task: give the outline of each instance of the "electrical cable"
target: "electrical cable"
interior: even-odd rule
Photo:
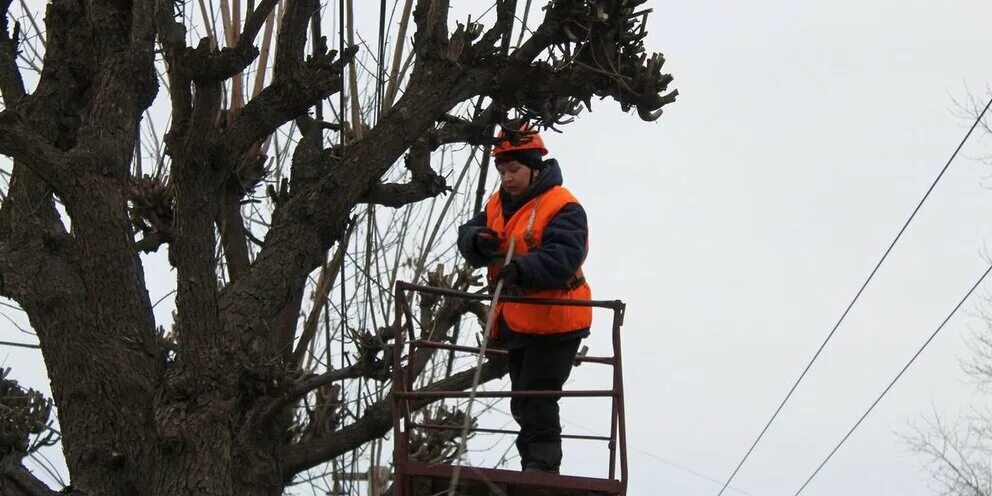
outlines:
[[[907,370],[921,354],[973,293],[981,284],[992,270],[991,264],[952,310],[886,387],[858,420],[837,444],[796,492],[795,496],[800,494],[860,425]]]
[[[735,468],[716,496],[721,496],[752,453],[755,448],[807,374],[824,349],[862,294],[890,253],[948,169],[952,162],[986,114],[992,104],[991,98],[957,147],[899,231],[845,310],[794,383],[759,434]]]

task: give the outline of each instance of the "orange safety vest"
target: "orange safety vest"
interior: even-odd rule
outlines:
[[[502,206],[498,192],[491,197],[486,208],[487,226],[501,235],[503,240],[500,249],[505,253],[508,248],[510,238],[515,239],[514,258],[540,249],[544,230],[556,214],[566,205],[579,202],[568,190],[560,186],[555,186],[521,206],[508,221],[504,221]],[[554,334],[571,332],[591,327],[592,320],[592,307],[506,303],[497,303],[494,322],[499,322],[498,318],[502,316],[509,328],[517,332],[531,334]],[[527,291],[525,296],[539,298],[591,300],[591,289],[585,281],[580,267],[573,279],[574,284],[568,288]],[[495,280],[501,266],[501,262],[489,266],[489,278],[491,282]],[[492,333],[494,337],[498,334],[498,325],[494,325]]]

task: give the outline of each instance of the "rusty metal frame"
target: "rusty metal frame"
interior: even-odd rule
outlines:
[[[620,330],[623,324],[626,306],[621,300],[572,300],[507,296],[499,301],[539,305],[556,305],[601,308],[612,310],[612,339],[613,355],[609,357],[577,357],[576,362],[586,362],[610,365],[613,369],[613,384],[610,390],[530,391],[488,391],[475,393],[476,398],[544,397],[612,397],[610,435],[606,436],[562,435],[566,439],[607,441],[609,450],[609,477],[604,479],[467,467],[462,477],[466,479],[522,485],[593,490],[622,496],[626,495],[628,473]],[[468,391],[414,391],[415,374],[413,358],[417,348],[431,348],[473,353],[478,353],[480,348],[417,339],[413,326],[413,315],[406,292],[413,292],[491,302],[492,295],[463,292],[450,289],[411,284],[400,281],[395,286],[396,320],[406,317],[406,334],[398,328],[393,345],[392,395],[394,438],[394,464],[395,474],[393,494],[397,496],[411,496],[411,480],[412,476],[450,477],[452,465],[429,465],[409,459],[409,434],[411,429],[451,429],[447,426],[416,423],[411,420],[413,399],[463,398],[470,396]],[[516,434],[520,431],[474,428],[474,432],[501,434]],[[498,356],[507,354],[502,350],[487,350],[487,356]],[[407,345],[408,366],[403,368],[403,346]],[[619,453],[619,479],[616,473]]]
[[[479,347],[463,346],[426,340],[418,340],[414,341],[417,348],[428,348],[473,353],[479,353]],[[582,363],[596,363],[609,365],[613,365],[614,361],[613,357],[577,356],[575,362]],[[508,356],[508,351],[500,349],[487,348],[486,352],[487,356]]]

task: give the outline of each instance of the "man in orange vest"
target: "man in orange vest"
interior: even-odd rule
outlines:
[[[557,161],[542,159],[548,152],[540,135],[525,125],[518,131],[501,131],[493,151],[495,165],[500,175],[501,187],[489,200],[486,210],[459,228],[458,249],[474,267],[488,266],[490,284],[503,281],[506,293],[541,298],[590,299],[591,294],[581,269],[587,253],[588,228],[585,211],[572,194],[562,186],[562,173]],[[517,303],[498,303],[492,338],[494,345],[508,350],[512,391],[535,390],[560,391],[569,374],[581,340],[589,335],[592,318],[591,307],[533,305]],[[516,443],[524,471],[558,473],[562,457],[558,397],[511,399],[511,411],[521,430]],[[514,254],[508,265],[501,266],[510,241],[514,239]]]

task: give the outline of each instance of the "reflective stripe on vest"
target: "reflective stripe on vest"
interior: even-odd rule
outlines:
[[[502,252],[506,251],[511,236],[515,239],[514,258],[524,255],[540,248],[544,230],[556,214],[566,205],[578,202],[568,190],[560,186],[556,186],[521,206],[508,221],[504,221],[502,206],[498,192],[491,197],[486,208],[487,226],[503,236]],[[502,316],[509,328],[521,333],[536,334],[552,334],[572,332],[590,327],[592,322],[592,309],[588,307],[538,305],[518,303],[497,303],[496,316]],[[584,280],[580,268],[573,280],[577,282],[573,287],[548,290],[527,291],[527,297],[586,300],[591,299],[591,289]],[[501,266],[492,264],[489,268],[490,281],[494,280]],[[494,326],[493,335],[497,333],[498,326]]]

